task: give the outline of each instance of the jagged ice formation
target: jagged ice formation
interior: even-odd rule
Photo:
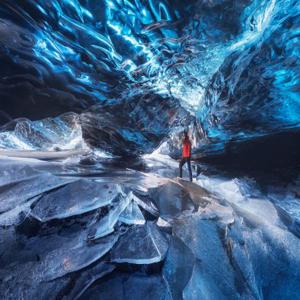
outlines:
[[[56,116],[69,111],[80,113],[95,105],[101,112],[111,105],[119,105],[117,109],[124,107],[124,113],[119,124],[93,124],[110,135],[110,130],[117,131],[109,141],[113,146],[97,145],[109,152],[114,152],[115,135],[133,144],[132,152],[137,155],[144,152],[152,152],[157,146],[157,142],[152,143],[149,134],[158,141],[165,139],[168,134],[194,120],[205,139],[204,145],[220,145],[213,148],[218,150],[225,143],[232,140],[246,140],[291,129],[299,129],[299,57],[298,48],[299,2],[295,0],[275,0],[173,1],[80,1],[76,0],[34,1],[9,1],[3,0],[0,9],[1,102],[0,107],[2,125],[21,116],[33,120]],[[166,103],[159,112],[167,120],[154,132],[149,132],[144,126],[130,129],[131,124],[122,119],[135,118],[136,112],[127,107],[131,101],[148,117],[149,103],[136,103],[135,99],[144,95],[151,100]],[[191,115],[188,119],[180,113],[176,114],[178,103]],[[174,111],[170,117],[167,113],[174,104]],[[147,150],[140,146],[141,142],[148,145]],[[170,120],[175,115],[179,121]],[[137,117],[143,121],[143,114]]]
[[[300,0],[8,0],[0,1],[0,299],[146,299],[300,299],[300,183],[299,179],[300,159]],[[192,141],[194,162],[193,167],[195,184],[174,178],[178,175],[176,158],[180,155],[181,132],[188,128]]]

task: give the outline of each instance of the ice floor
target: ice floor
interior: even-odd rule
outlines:
[[[62,161],[45,162],[33,159],[16,159],[1,157],[0,162],[0,299],[99,299],[103,300],[134,299],[280,299],[300,299],[300,184],[299,180],[284,188],[270,186],[263,189],[251,178],[229,178],[223,175],[200,173],[193,183],[177,179],[177,162],[161,155],[145,157],[144,162],[126,162],[102,159],[76,157]]]

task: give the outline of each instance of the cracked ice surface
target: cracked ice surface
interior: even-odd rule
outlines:
[[[85,213],[110,204],[118,193],[115,186],[107,184],[94,182],[83,179],[83,180],[76,181],[69,184],[56,191],[49,193],[42,197],[32,211],[31,215],[40,221],[45,222],[54,219],[61,219],[76,215],[84,214]]]
[[[25,168],[20,170],[22,174],[15,174],[18,172],[18,168],[10,170],[6,170],[6,167],[2,172],[3,176],[7,177],[3,181],[3,183],[0,187],[0,205],[0,213],[6,212],[14,208],[19,205],[21,205],[28,200],[43,193],[54,189],[64,185],[74,180],[72,179],[68,179],[58,178],[49,173],[44,172],[42,173],[35,173],[29,169]],[[29,176],[27,178],[26,176],[27,171]]]
[[[219,175],[212,176],[200,175],[194,183],[176,179],[169,179],[161,175],[176,173],[175,164],[157,161],[148,172],[121,170],[112,170],[110,165],[101,165],[111,176],[98,176],[96,166],[87,166],[78,173],[86,175],[84,179],[76,177],[74,161],[41,163],[30,161],[24,162],[7,160],[0,171],[6,176],[1,177],[0,200],[10,194],[12,201],[0,215],[0,295],[2,299],[182,299],[296,299],[300,293],[300,246],[297,222],[297,206],[299,197],[297,181],[290,185],[288,191],[272,186],[266,192],[260,189],[253,179],[245,178],[232,179]],[[12,197],[17,192],[23,191],[21,197]],[[41,184],[31,185],[36,179]],[[20,185],[23,189],[15,190]]]
[[[112,252],[112,262],[123,263],[125,262],[135,264],[149,264],[158,262],[164,259],[166,253],[168,248],[168,243],[164,235],[160,232],[155,224],[147,223],[146,225],[138,226],[129,229],[120,239],[118,243]]]

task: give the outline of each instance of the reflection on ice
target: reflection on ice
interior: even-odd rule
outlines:
[[[189,195],[184,188],[183,188],[177,183],[169,182],[156,188],[150,190],[150,194],[153,202],[155,203],[158,208],[160,216],[165,217],[174,217],[180,215],[184,211],[195,211],[195,206]]]

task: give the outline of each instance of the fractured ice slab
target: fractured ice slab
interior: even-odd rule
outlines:
[[[57,177],[49,173],[44,172],[24,179],[20,181],[15,181],[7,184],[0,187],[0,214],[14,208],[19,205],[23,204],[27,200],[36,196],[42,193],[46,192],[64,185],[75,180],[73,179],[66,179]]]
[[[75,285],[72,289],[71,292],[69,292],[67,297],[65,297],[66,299],[75,300],[79,299],[84,293],[95,281],[104,276],[107,274],[111,273],[115,268],[115,266],[113,265],[101,262],[95,266],[82,272],[79,277],[76,281]]]
[[[173,299],[170,296],[163,280],[159,275],[150,275],[138,274],[131,275],[124,285],[125,291],[125,295],[124,299],[130,299],[134,300],[145,299],[160,299],[169,300]]]
[[[256,228],[248,224],[247,216],[242,221],[236,222],[232,228],[228,233],[227,239],[231,244],[230,248],[231,260],[239,274],[238,278],[242,277],[253,294],[253,298],[276,299],[298,299],[300,292],[300,263],[299,259],[300,255],[300,239],[283,227],[267,225],[267,222],[261,224]]]
[[[53,299],[64,286],[65,279],[69,280],[72,273],[84,269],[80,274],[76,281],[76,285],[72,284],[66,291],[70,291],[71,287],[72,297],[65,299],[74,299],[82,289],[87,288],[93,281],[114,269],[109,266],[103,266],[103,268],[94,266],[89,270],[85,269],[93,264],[109,251],[114,245],[118,238],[118,235],[112,235],[97,241],[97,243],[90,244],[85,240],[86,234],[81,228],[77,228],[77,233],[74,226],[70,230],[66,230],[58,234],[39,235],[29,239],[12,238],[12,228],[3,231],[4,237],[1,231],[0,245],[3,244],[0,250],[1,254],[4,254],[5,261],[0,258],[0,295],[10,295],[2,299]],[[42,289],[40,298],[37,295],[37,290]],[[41,297],[46,293],[52,297]],[[56,284],[50,289],[53,280]],[[35,297],[30,298],[30,294]]]
[[[152,215],[157,217],[159,216],[159,212],[157,208],[154,204],[149,198],[148,193],[147,196],[142,198],[143,197],[138,197],[134,194],[136,193],[132,193],[132,197],[134,201],[138,204],[138,206],[142,208],[146,211]]]
[[[231,202],[239,203],[244,201],[248,195],[248,191],[247,187],[242,188],[243,183],[236,179],[230,179],[218,177],[207,177],[202,175],[197,177],[197,183],[202,187],[206,189],[216,195],[221,199],[225,199]]]
[[[235,283],[235,275],[226,251],[220,238],[220,230],[216,221],[208,220],[202,220],[200,216],[192,216],[177,220],[175,225],[173,228],[173,234],[177,236],[192,252],[197,260],[200,262],[199,266],[194,266],[191,282],[184,291],[185,296],[184,299],[202,299],[205,294],[209,295],[208,299],[234,299],[238,292]],[[196,286],[195,282],[199,282]],[[211,294],[207,292],[211,290]]]
[[[231,299],[240,299],[233,294],[231,298],[228,298],[221,292],[217,282],[212,278],[205,276],[201,270],[201,263],[196,261],[193,271],[191,279],[186,286],[183,291],[183,299],[186,300],[210,299],[218,299],[222,300]]]
[[[130,228],[128,230],[120,239],[111,254],[113,262],[121,263],[144,264],[151,264],[159,262],[163,260],[165,256],[168,249],[168,242],[166,238],[160,231],[158,227],[152,223],[148,222],[144,225],[137,225]]]
[[[18,225],[24,221],[26,217],[30,214],[31,208],[31,206],[42,196],[38,196],[29,200],[21,205],[18,205],[14,208],[4,213],[0,214],[0,226],[7,226]]]
[[[60,292],[65,289],[70,285],[71,278],[67,277],[60,278],[49,282],[42,282],[37,280],[38,276],[38,271],[35,267],[35,262],[31,262],[23,266],[16,266],[17,268],[11,272],[11,276],[2,276],[0,269],[0,298],[8,300],[21,299],[27,300],[32,299],[53,299],[56,297],[53,295],[59,295]]]
[[[145,224],[145,219],[138,205],[136,204],[141,204],[141,202],[131,191],[126,195],[120,186],[117,186],[116,190],[119,194],[114,200],[107,215],[102,218],[92,226],[90,230],[88,235],[89,239],[97,239],[107,235],[113,232],[114,228],[118,221],[131,225],[132,224]]]
[[[95,182],[83,179],[71,183],[55,191],[42,196],[30,214],[40,221],[45,222],[54,219],[60,219],[82,214],[110,204],[117,195],[118,193],[117,189],[115,185]]]
[[[119,218],[120,221],[129,225],[135,224],[139,224],[141,225],[145,224],[145,219],[138,205],[134,200],[134,198],[133,197],[125,209],[121,214]]]
[[[191,277],[193,269],[196,260],[191,250],[179,239],[175,236],[171,237],[170,245],[165,261],[163,268],[162,274],[165,280],[171,295],[173,299],[182,299],[182,291],[189,281]]]
[[[54,250],[47,254],[43,260],[42,258],[42,266],[44,269],[44,276],[45,280],[51,280],[82,269],[91,264],[99,259],[111,249],[114,245],[118,239],[118,235],[112,235],[102,239],[96,243],[91,245],[87,244],[85,240],[73,242],[67,245],[69,247],[62,247]]]
[[[118,221],[121,214],[126,208],[130,202],[131,198],[125,194],[123,192],[121,189],[118,189],[120,193],[118,197],[115,198],[109,211],[107,215],[102,218],[92,226],[91,227],[89,231],[88,238],[91,239],[97,239],[107,235],[113,232],[115,226]]]
[[[8,163],[1,160],[0,177],[0,186],[2,186],[6,185],[10,183],[14,183],[27,179],[31,178],[39,174],[39,172],[29,166],[21,164],[15,164],[8,162]]]
[[[158,208],[161,217],[175,217],[179,215],[184,211],[189,211],[193,212],[196,208],[194,204],[187,191],[183,187],[176,183],[172,182],[167,182],[167,183],[156,188],[149,190],[152,199]]]
[[[117,300],[130,300],[153,299],[168,300],[172,300],[169,294],[164,281],[160,275],[147,275],[141,272],[137,272],[133,274],[119,273],[116,272],[108,279],[95,286],[92,287],[85,292],[80,299],[83,300],[87,299],[92,300],[108,300],[112,299]]]

